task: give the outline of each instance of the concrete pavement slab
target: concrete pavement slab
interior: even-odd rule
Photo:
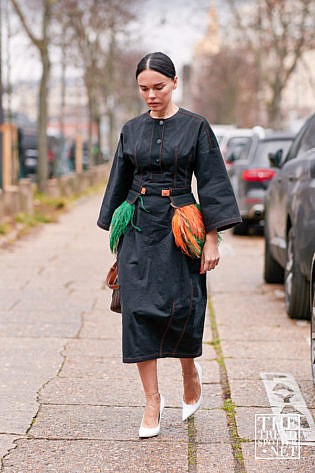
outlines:
[[[263,383],[259,380],[240,380],[230,379],[231,396],[234,403],[238,406],[242,407],[246,406],[251,407],[270,407],[269,401]]]
[[[315,386],[311,380],[300,380],[298,384],[299,384],[302,394],[306,402],[307,406],[311,409],[315,409]],[[314,420],[315,418],[313,414]]]
[[[232,237],[228,231],[223,234],[223,241],[220,249],[221,259],[220,264],[216,270],[210,273],[210,284],[211,292],[217,292],[230,293],[235,291],[238,293],[243,292],[248,293],[249,290],[253,291],[260,288],[262,284],[262,261],[259,255],[263,256],[263,243],[261,238],[246,239],[246,243],[244,246],[244,239],[234,236]],[[242,278],[240,278],[240,272],[231,270],[232,262],[237,258],[241,263]]]
[[[241,438],[246,440],[255,441],[255,414],[272,414],[272,410],[268,407],[254,406],[252,407],[236,407],[236,418],[238,429],[238,433]]]
[[[80,333],[80,338],[90,339],[111,339],[120,340],[121,336],[121,320],[120,315],[116,314],[108,313],[102,313],[100,317],[95,318],[95,317],[90,316],[90,314],[84,316],[84,324]]]
[[[283,313],[284,305],[284,301],[274,300],[262,291],[253,293],[250,292],[246,295],[241,295],[237,292],[230,294],[226,298],[226,292],[218,293],[216,292],[212,293],[211,298],[218,314],[220,323],[230,322],[232,327],[238,323],[245,324],[247,323],[253,325],[257,324],[261,325],[270,324],[272,325],[276,322],[283,321],[286,327],[287,317],[285,313]]]
[[[309,336],[310,328],[308,323],[305,327],[297,327],[295,323],[289,326],[284,325],[274,320],[267,325],[259,326],[259,330],[257,324],[249,322],[247,325],[246,322],[235,320],[232,327],[230,322],[218,324],[221,336],[222,339],[231,341],[236,340],[240,341],[244,340],[259,341],[272,341],[275,343],[282,341],[289,343],[297,337],[307,339]],[[239,328],[235,328],[237,324]],[[242,326],[243,330],[239,330]]]
[[[17,442],[18,447],[4,462],[3,473],[112,473],[146,473],[150,472],[169,473],[188,473],[187,460],[187,443],[165,441],[159,442],[153,439],[138,441],[85,441],[79,440],[75,441],[37,440],[21,440]]]
[[[255,359],[246,359],[244,358],[240,359],[225,357],[225,363],[228,369],[229,379],[247,379],[251,380],[255,379],[260,380],[260,372],[268,372],[272,371],[283,372],[288,372],[292,373],[294,377],[300,381],[305,380],[309,381],[311,376],[310,367],[304,360],[285,359],[269,358],[260,359],[259,357]]]
[[[18,337],[37,338],[41,337],[42,338],[61,337],[68,338],[74,337],[78,331],[80,327],[79,320],[75,326],[73,323],[63,323],[59,322],[58,324],[51,322],[43,322],[39,325],[38,323],[24,323],[21,327],[21,323],[15,323],[5,322],[7,323],[0,322],[0,330],[1,334],[0,341],[1,343],[1,337],[11,337],[16,336]]]
[[[196,431],[196,440],[198,444],[213,444],[224,442],[229,442],[229,438],[228,433],[226,427],[226,417],[224,411],[221,409],[214,409],[208,410],[204,409],[203,405],[201,409],[194,417],[194,423]]]
[[[16,403],[12,406],[12,402],[1,402],[1,412],[0,418],[1,432],[12,435],[17,434],[21,435],[25,433],[30,426],[32,421],[33,416],[35,415],[38,409],[38,405],[35,400],[29,399],[26,396],[22,403]]]
[[[234,472],[234,461],[232,453],[231,446],[227,443],[220,442],[222,443],[209,444],[201,443],[197,448],[197,458],[196,473],[206,473],[210,472],[213,473]]]
[[[76,339],[69,340],[67,344],[64,349],[63,353],[66,358],[66,363],[70,363],[73,361],[82,361],[82,355],[84,354],[87,362],[94,362],[98,363],[102,362],[106,366],[106,359],[113,357],[121,357],[121,348],[120,343],[116,342],[118,341],[111,338],[105,339],[86,339],[78,338]]]
[[[261,380],[239,380],[231,379],[230,382],[231,391],[233,400],[237,406],[267,407],[271,407],[270,401],[268,399],[265,388]],[[302,394],[309,408],[315,408],[315,387],[311,381],[300,381],[299,383]]]
[[[16,446],[14,442],[20,437],[16,435],[1,434],[0,432],[0,458],[2,458],[4,454],[5,454],[10,450],[15,448]]]
[[[289,345],[287,341],[275,341],[257,340],[254,341],[250,340],[234,340],[232,343],[222,340],[221,344],[226,357],[237,357],[241,359],[273,359],[277,362],[282,359],[287,360],[298,360],[305,361],[309,356],[310,348],[306,341],[302,340],[291,341]]]
[[[17,310],[4,312],[0,310],[0,339],[6,337],[27,337],[31,338],[46,337],[61,337],[65,338],[70,337],[74,337],[77,333],[81,325],[81,317],[77,310],[73,311],[64,306],[61,310],[56,311],[52,309],[46,310],[19,311]]]
[[[37,394],[38,389],[46,382],[49,377],[54,375],[63,362],[63,358],[60,353],[64,343],[64,339],[49,339],[49,343],[46,339],[26,338],[12,338],[1,338],[0,363],[0,392],[1,396],[0,411],[0,431],[3,433],[25,433],[38,409]]]
[[[114,379],[108,376],[104,379],[97,379],[90,383],[88,379],[77,378],[61,378],[57,377],[47,384],[40,392],[40,402],[46,404],[83,404],[113,406],[143,406],[144,400],[137,373],[133,376],[129,374],[127,378],[126,374],[114,377]],[[174,407],[181,408],[182,390],[182,385],[180,380],[174,380],[170,383],[167,376],[166,378],[160,370],[160,389],[165,397],[167,407]],[[204,396],[203,408],[215,408],[222,407],[222,394],[221,385],[217,384],[204,384],[203,388]],[[113,384],[121,386],[118,396],[113,397]]]
[[[82,439],[115,440],[119,441],[126,440],[138,440],[138,431],[141,421],[143,413],[143,407],[137,407],[133,405],[127,407],[84,405],[42,405],[35,422],[32,427],[30,434],[33,438],[58,439]],[[181,409],[166,408],[163,414],[161,425],[161,433],[159,436],[158,441],[170,440],[183,442],[187,441],[187,425],[181,421]]]
[[[70,360],[67,358],[64,364],[60,377],[89,378],[94,377],[95,379],[108,377],[108,370],[120,370],[122,363],[120,355],[103,358],[98,357],[97,359],[86,357],[83,365],[79,355]],[[201,358],[200,363],[203,368],[203,383],[219,383],[219,371],[217,362]],[[159,371],[161,375],[160,383],[169,383],[169,379],[173,380],[179,379],[180,373],[179,361],[175,360],[173,362],[173,367],[168,369],[164,377],[159,367]],[[129,378],[129,372],[127,369],[126,374]],[[163,360],[160,360],[159,365],[162,365]]]
[[[84,306],[77,300],[70,299],[68,295],[64,296],[64,298],[62,294],[55,293],[54,297],[50,298],[42,298],[40,294],[35,294],[30,298],[19,298],[18,303],[14,306],[14,310],[23,312],[28,311],[34,311],[41,312],[47,310],[51,311],[53,310],[57,312],[59,311],[63,311],[65,306],[65,300],[67,300],[67,311],[74,311],[80,314],[84,310],[88,311],[92,309],[93,305],[93,300],[85,300]]]
[[[108,301],[108,307],[104,308],[104,310],[99,309],[95,309],[95,304],[92,311],[87,311],[82,314],[83,321],[82,328],[80,332],[80,338],[87,339],[92,338],[99,339],[117,337],[118,340],[121,340],[121,335],[122,323],[121,314],[110,311],[109,307],[110,305],[110,301]],[[99,326],[99,330],[97,332],[96,327]]]

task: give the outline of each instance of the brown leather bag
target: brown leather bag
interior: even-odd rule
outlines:
[[[111,267],[107,275],[106,280],[106,284],[109,288],[113,290],[111,303],[110,308],[110,310],[119,313],[121,313],[120,292],[118,282],[118,278],[117,261],[115,261],[115,262]]]

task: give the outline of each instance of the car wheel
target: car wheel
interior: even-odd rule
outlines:
[[[312,375],[314,385],[315,383],[315,279],[314,277],[313,286],[313,295],[312,306],[311,311],[312,309],[311,320],[311,359]]]
[[[270,251],[270,247],[267,232],[265,232],[265,242],[264,265],[264,278],[267,283],[283,283],[284,279],[284,270],[279,264],[273,257]]]
[[[234,235],[247,235],[249,230],[249,226],[246,222],[242,221],[244,222],[240,223],[234,227],[232,231]]]
[[[295,247],[295,240],[292,227],[288,233],[287,254],[285,273],[285,303],[287,312],[290,318],[297,319],[310,319],[310,309],[309,305],[310,295],[310,285],[300,270],[297,261],[297,257]]]

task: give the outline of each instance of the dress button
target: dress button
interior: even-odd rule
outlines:
[[[161,142],[161,139],[157,139],[156,142],[158,144],[162,143]]]
[[[164,121],[163,123],[163,120],[160,120],[159,123],[161,125],[163,125]]]

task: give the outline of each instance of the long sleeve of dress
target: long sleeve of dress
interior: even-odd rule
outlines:
[[[134,167],[128,156],[124,154],[123,147],[123,135],[121,134],[120,138],[114,158],[107,186],[103,199],[97,224],[101,229],[109,230],[112,217],[115,210],[126,198],[132,183],[134,171]]]
[[[239,212],[235,197],[225,166],[217,141],[213,132],[208,123],[205,120],[201,125],[196,153],[194,172],[197,180],[197,185],[200,207],[207,233],[214,229],[223,230],[227,229],[242,221]]]

